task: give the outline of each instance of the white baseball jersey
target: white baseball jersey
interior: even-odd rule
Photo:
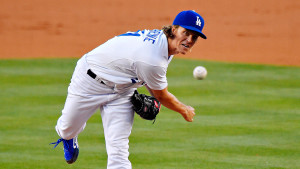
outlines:
[[[157,90],[161,90],[167,87],[167,80],[166,76],[167,68],[173,56],[168,56],[168,44],[166,35],[164,34],[162,30],[142,30],[144,31],[130,32],[114,37],[85,55],[88,64],[94,72],[106,82],[115,84],[118,91],[130,87],[139,87],[145,83],[152,89]]]

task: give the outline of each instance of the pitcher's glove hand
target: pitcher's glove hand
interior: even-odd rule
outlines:
[[[161,104],[155,97],[144,95],[146,94],[139,94],[137,90],[136,89],[134,93],[131,97],[131,102],[133,105],[133,109],[138,115],[144,119],[149,120],[155,120],[157,115],[158,114],[160,110]]]

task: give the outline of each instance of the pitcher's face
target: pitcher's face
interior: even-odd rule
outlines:
[[[169,55],[172,55],[180,53],[184,55],[193,47],[196,42],[198,38],[198,35],[194,32],[179,26],[178,28],[173,27],[172,30],[174,37],[174,38],[169,41]]]

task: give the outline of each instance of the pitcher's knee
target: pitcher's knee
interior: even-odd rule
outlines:
[[[129,154],[129,150],[128,152],[129,147],[128,142],[129,142],[128,139],[123,139],[125,140],[113,141],[106,141],[107,154],[112,156],[119,156],[121,158],[128,158]]]
[[[64,139],[67,140],[69,140],[75,137],[76,135],[77,137],[77,133],[74,131],[73,131],[71,127],[65,128],[61,128],[57,126],[56,125],[56,130],[59,136]]]

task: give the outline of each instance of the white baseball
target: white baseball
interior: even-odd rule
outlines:
[[[195,79],[200,80],[204,79],[207,75],[207,71],[205,67],[201,66],[197,66],[193,71],[193,75]]]

